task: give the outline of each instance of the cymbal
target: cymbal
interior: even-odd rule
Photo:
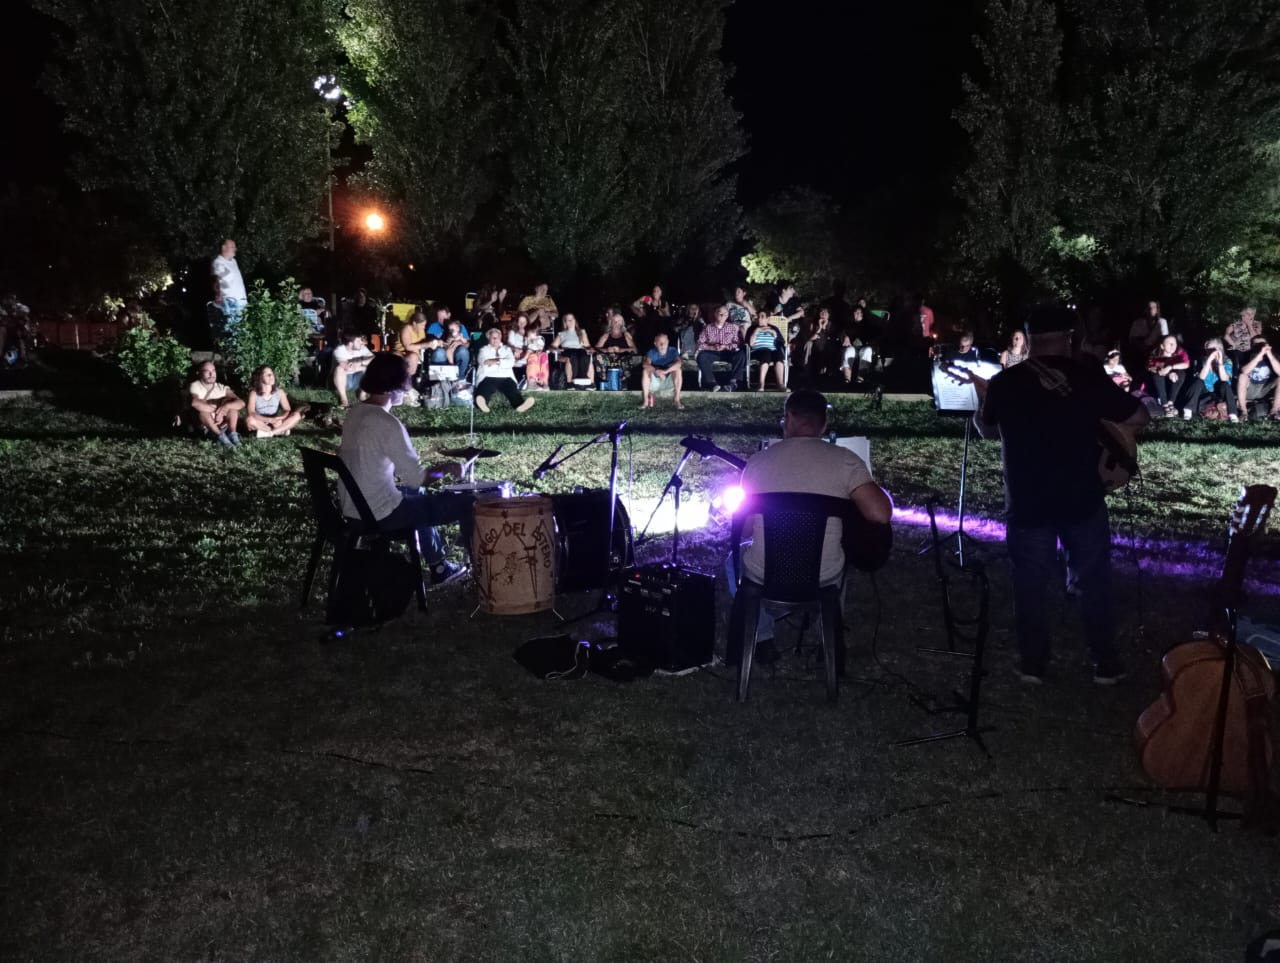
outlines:
[[[441,451],[441,454],[451,457],[461,458],[469,461],[478,458],[488,458],[500,456],[501,452],[490,449],[483,449],[472,446],[463,448],[447,449]]]

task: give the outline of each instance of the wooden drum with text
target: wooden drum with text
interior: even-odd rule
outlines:
[[[545,611],[553,608],[556,576],[556,539],[552,499],[544,496],[527,496],[516,498],[484,498],[475,502],[472,553],[473,576],[480,609],[490,614],[511,615]]]

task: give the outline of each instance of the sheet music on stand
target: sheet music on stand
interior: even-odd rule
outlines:
[[[976,411],[978,407],[977,391],[973,385],[959,382],[947,374],[948,368],[961,368],[969,370],[978,377],[988,380],[1003,369],[999,364],[988,362],[953,362],[948,365],[937,365],[933,368],[932,379],[932,389],[935,406],[940,414],[970,414]]]

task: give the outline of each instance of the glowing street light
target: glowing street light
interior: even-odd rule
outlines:
[[[375,211],[371,211],[366,214],[364,221],[366,228],[373,233],[380,233],[385,227],[385,221],[382,215]]]

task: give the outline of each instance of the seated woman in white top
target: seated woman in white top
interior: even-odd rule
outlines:
[[[512,349],[502,343],[502,331],[495,327],[487,332],[488,343],[479,350],[475,392],[475,406],[484,412],[489,412],[488,399],[498,392],[502,393],[517,412],[524,412],[533,406],[536,399],[531,397],[526,399],[521,393],[515,379],[513,370],[514,356]]]
[[[560,359],[564,363],[566,380],[571,384],[576,380],[585,379],[594,383],[594,367],[590,353],[589,343],[579,328],[575,316],[571,313],[565,313],[562,317],[563,329],[552,342],[552,348],[559,350]]]
[[[306,406],[302,406],[296,411],[292,409],[286,393],[277,384],[273,369],[269,366],[261,365],[253,372],[250,391],[246,404],[245,424],[247,429],[265,437],[288,434],[302,419]]]
[[[382,530],[417,528],[421,553],[431,567],[433,584],[444,583],[465,570],[445,560],[443,545],[434,526],[454,522],[461,524],[464,544],[468,544],[473,499],[453,493],[426,493],[421,487],[428,478],[403,424],[389,410],[401,404],[410,385],[407,359],[389,352],[375,355],[363,373],[362,387],[367,399],[352,408],[344,421],[339,455]],[[338,487],[343,514],[350,519],[359,519],[359,513],[342,484]]]
[[[528,349],[528,340],[531,335],[528,329],[529,319],[527,313],[519,312],[515,317],[506,338],[506,345],[511,348],[514,359],[514,374],[518,384],[524,376],[525,358]]]

